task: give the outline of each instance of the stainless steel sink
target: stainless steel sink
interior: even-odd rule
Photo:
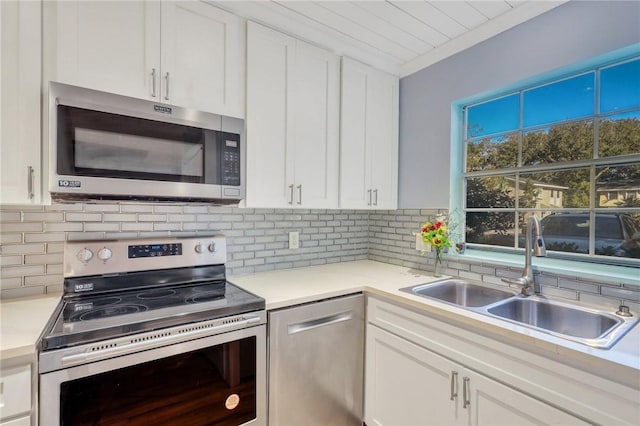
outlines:
[[[473,284],[467,281],[459,279],[448,279],[432,283],[400,289],[403,291],[426,297],[432,298],[449,303],[464,307],[480,307],[489,305],[515,296],[516,293],[505,290],[496,289],[484,286]]]
[[[552,300],[537,296],[525,297],[507,288],[501,289],[473,283],[463,279],[452,278],[426,284],[402,288],[400,290],[408,293],[458,306],[471,311],[549,334],[593,347],[609,349],[639,321],[637,316],[627,317],[616,315],[612,312],[604,312],[569,303]]]
[[[548,302],[532,299],[514,299],[488,309],[490,314],[510,320],[557,333],[582,338],[592,339],[599,338],[607,334],[615,325],[622,323],[620,319],[601,313],[568,307]]]

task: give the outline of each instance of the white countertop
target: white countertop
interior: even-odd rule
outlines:
[[[480,329],[493,336],[564,361],[570,360],[572,365],[590,369],[605,369],[616,377],[625,378],[624,382],[636,383],[640,389],[640,326],[636,326],[611,349],[607,350],[593,348],[500,320],[444,303],[401,292],[400,288],[438,280],[426,272],[367,260],[300,268],[272,271],[228,277],[230,281],[264,298],[268,310],[276,309],[362,291],[402,304],[413,309],[451,321],[464,327]],[[59,300],[60,295],[5,301],[0,305],[1,321],[0,360],[4,361],[13,357],[34,354],[36,341]]]
[[[35,345],[47,322],[61,298],[61,294],[17,299],[0,303],[0,361],[5,361],[11,358],[35,355]]]

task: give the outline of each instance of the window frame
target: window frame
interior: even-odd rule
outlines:
[[[515,222],[514,247],[508,247],[471,243],[467,243],[471,249],[512,253],[522,252],[522,248],[516,248],[520,230],[518,219],[522,213],[531,212],[539,213],[545,211],[588,212],[590,223],[595,223],[597,213],[621,213],[628,212],[639,213],[640,209],[635,207],[598,207],[595,172],[602,165],[635,165],[640,163],[640,153],[634,153],[600,158],[598,142],[598,123],[608,117],[633,112],[640,112],[639,106],[600,113],[600,102],[601,70],[640,59],[640,45],[635,45],[628,48],[595,58],[587,62],[547,73],[528,80],[513,84],[500,90],[485,93],[455,102],[451,106],[452,123],[451,132],[451,190],[450,211],[453,218],[460,226],[462,240],[466,239],[466,212],[484,212],[491,211],[487,208],[471,209],[466,206],[467,193],[466,182],[468,178],[498,176],[515,176],[516,184],[523,174],[538,172],[568,170],[579,168],[588,168],[590,176],[588,208],[566,208],[560,209],[520,207],[516,202],[515,208],[500,208],[498,212],[513,213]],[[541,87],[594,72],[594,100],[593,111],[591,115],[570,120],[524,127],[523,112],[523,98],[525,92]],[[548,129],[554,125],[587,121],[593,121],[594,142],[590,159],[538,165],[523,165],[523,136],[528,132],[543,129]],[[467,108],[513,95],[520,94],[518,129],[467,138]],[[488,138],[518,132],[518,149],[515,167],[493,170],[467,171],[467,141],[475,139]],[[595,254],[595,226],[590,226],[589,254],[584,254],[556,251],[550,251],[549,257],[576,261],[640,267],[640,259],[600,255]]]

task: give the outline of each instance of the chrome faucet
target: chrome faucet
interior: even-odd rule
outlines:
[[[532,252],[537,257],[546,257],[546,250],[543,238],[542,238],[540,222],[536,216],[533,215],[528,218],[526,229],[525,256],[525,268],[521,277],[514,279],[502,278],[505,283],[521,285],[521,294],[525,296],[535,295],[535,285],[533,273],[531,256]],[[532,247],[532,239],[535,238],[535,242]],[[533,232],[535,229],[535,236]]]

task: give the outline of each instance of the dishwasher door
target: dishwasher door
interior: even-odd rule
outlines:
[[[363,411],[364,305],[364,295],[357,294],[269,312],[269,424],[276,426],[362,425]]]

